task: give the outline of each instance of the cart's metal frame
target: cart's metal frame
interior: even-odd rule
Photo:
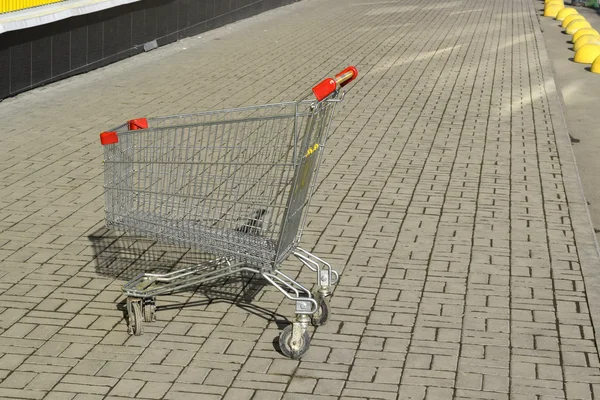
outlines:
[[[329,297],[340,276],[329,263],[298,246],[305,224],[335,106],[345,95],[339,88],[357,78],[355,67],[349,67],[333,79],[327,79],[312,89],[317,100],[275,104],[237,109],[159,118],[133,120],[101,135],[101,141],[105,148],[105,178],[106,222],[109,227],[131,231],[166,243],[187,245],[215,254],[217,258],[199,265],[164,274],[141,273],[123,286],[127,298],[128,332],[137,336],[143,333],[143,323],[156,320],[156,298],[245,271],[256,273],[295,303],[296,320],[281,333],[279,341],[282,352],[288,357],[299,358],[309,349],[308,325],[325,325],[330,315]],[[257,132],[263,129],[260,121],[275,118],[293,118],[293,126],[264,122],[265,126],[283,131],[293,129],[290,150],[283,146],[282,159],[293,160],[292,164],[273,162],[274,156],[258,144],[245,144],[244,151],[229,143],[239,138],[227,136],[225,128],[219,133],[219,126],[231,126],[242,123],[255,124]],[[198,201],[197,186],[207,185],[203,173],[227,180],[231,186],[237,170],[254,163],[259,167],[268,164],[261,157],[271,158],[272,169],[264,169],[251,178],[243,174],[235,180],[253,182],[240,194],[239,187],[234,196],[223,194],[210,199],[211,204],[221,202],[218,217],[211,205],[206,206],[208,196]],[[270,221],[263,221],[266,209],[242,229],[232,229],[231,222],[237,206],[229,197],[234,197],[243,202],[255,201],[259,195],[269,197],[259,205],[272,208],[273,214]],[[290,254],[316,274],[317,289],[313,292],[278,269]],[[216,159],[208,154],[209,146],[197,146],[198,135],[213,135],[211,126],[215,126],[214,141],[221,134],[221,142],[209,148],[219,153]],[[283,186],[283,190],[273,190],[269,184],[259,190],[254,189],[264,176]],[[267,115],[268,109],[295,107],[295,115]],[[184,146],[184,133],[178,145],[176,134],[189,131],[195,133],[193,146]],[[240,163],[232,151],[257,153]],[[288,169],[293,169],[291,178],[283,178]],[[221,192],[221,183],[209,190]],[[197,161],[193,152],[200,148]],[[200,160],[200,151],[208,160]],[[180,166],[194,164],[188,170]],[[227,164],[220,162],[225,158],[229,159]],[[255,190],[251,197],[245,193]],[[242,114],[246,119],[235,118]],[[159,169],[166,164],[169,169]]]

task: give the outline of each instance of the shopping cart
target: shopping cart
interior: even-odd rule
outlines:
[[[298,246],[302,233],[335,106],[345,95],[340,89],[358,76],[357,68],[349,67],[333,78],[325,79],[311,90],[316,99],[175,116],[132,120],[100,136],[104,149],[105,202],[106,224],[110,228],[150,238],[163,243],[189,247],[214,255],[214,259],[196,266],[165,274],[140,274],[124,285],[129,334],[142,335],[142,323],[156,320],[156,296],[169,294],[244,271],[256,273],[295,303],[296,320],[283,330],[279,338],[280,349],[287,357],[299,358],[309,349],[308,324],[324,325],[330,316],[329,297],[339,274],[325,261]],[[291,255],[317,274],[317,289],[313,292],[280,270],[280,265]]]

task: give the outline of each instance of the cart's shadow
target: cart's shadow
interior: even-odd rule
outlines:
[[[113,231],[106,228],[101,228],[88,236],[94,252],[96,272],[100,275],[124,281],[128,281],[143,273],[153,273],[162,274],[185,268],[194,266],[214,258],[213,256],[194,251],[188,248],[164,245],[149,239],[136,237]],[[160,299],[156,310],[178,309],[202,306],[223,302],[233,304],[250,313],[269,321],[274,321],[280,328],[290,323],[287,318],[271,310],[252,304],[252,302],[265,286],[266,282],[258,276],[248,271],[243,272],[187,289],[188,292],[193,292],[200,299],[188,301],[183,304],[176,304],[160,305]],[[121,311],[125,313],[125,300],[116,306]]]

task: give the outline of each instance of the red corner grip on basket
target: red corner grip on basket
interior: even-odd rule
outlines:
[[[326,98],[336,90],[336,84],[335,80],[331,78],[328,78],[317,84],[312,90],[318,102]]]
[[[110,132],[104,132],[100,134],[100,140],[102,145],[106,145],[118,143],[118,136],[116,132],[112,131]]]
[[[139,119],[135,119],[128,121],[129,126],[129,130],[149,129],[148,128],[148,122],[146,118],[137,118]]]

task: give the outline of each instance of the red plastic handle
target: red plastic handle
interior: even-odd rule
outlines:
[[[335,76],[336,83],[343,87],[354,80],[355,80],[358,75],[358,71],[354,66],[350,66]]]
[[[340,73],[336,75],[334,79],[328,78],[324,80],[318,84],[312,89],[313,93],[318,101],[321,101],[326,98],[334,92],[337,88],[337,86],[343,87],[354,80],[358,75],[358,70],[353,66],[349,66]]]
[[[117,133],[113,131],[108,131],[110,132],[104,132],[100,134],[100,140],[102,145],[106,145],[118,143],[118,137]]]
[[[148,128],[148,122],[146,118],[137,118],[139,119],[135,119],[128,121],[129,130],[149,129]]]
[[[119,140],[117,132],[111,131],[107,132],[104,132],[100,134],[101,145],[117,144]],[[148,122],[146,118],[139,118],[128,121],[128,126],[129,130],[148,129]]]

